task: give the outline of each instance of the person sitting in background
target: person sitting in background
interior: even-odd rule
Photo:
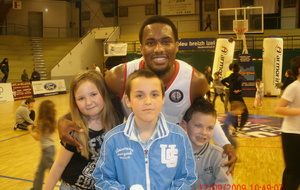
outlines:
[[[14,130],[18,129],[16,128],[27,130],[27,126],[29,125],[33,125],[35,117],[35,112],[34,110],[30,110],[33,108],[35,100],[32,98],[27,98],[20,106],[17,110],[15,115],[16,121],[16,123],[14,127]]]
[[[28,70],[24,69],[22,74],[21,77],[22,82],[24,82],[29,81],[29,77],[28,76],[27,71]]]
[[[40,81],[40,73],[36,70],[38,69],[34,68],[31,76],[30,81]]]

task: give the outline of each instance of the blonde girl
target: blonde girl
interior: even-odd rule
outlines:
[[[32,190],[38,190],[42,189],[43,181],[44,177],[44,173],[46,169],[50,169],[53,164],[54,160],[55,150],[55,145],[54,138],[53,138],[56,127],[56,118],[55,120],[56,114],[55,105],[52,101],[48,100],[45,100],[40,104],[39,109],[38,119],[37,121],[38,125],[39,126],[35,127],[34,126],[29,124],[28,129],[33,137],[40,142],[42,150],[42,154],[40,162],[37,170],[36,173]]]
[[[103,141],[104,133],[105,133],[118,124],[116,115],[113,108],[110,98],[105,86],[104,80],[98,72],[94,71],[83,71],[76,74],[73,78],[70,85],[70,111],[73,122],[83,129],[84,133],[73,132],[72,135],[83,145],[83,149],[80,150],[73,146],[65,143],[61,143],[62,145],[57,158],[51,170],[44,189],[49,190],[54,188],[58,180],[61,178],[61,190],[94,189],[95,180],[91,177],[100,154],[100,149]]]

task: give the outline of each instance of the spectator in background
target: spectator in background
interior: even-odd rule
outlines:
[[[40,73],[36,70],[38,69],[34,68],[31,76],[30,81],[40,81]]]
[[[264,103],[262,103],[264,96],[264,86],[263,82],[259,79],[256,79],[256,91],[254,103],[253,108],[260,107],[258,108],[262,108],[262,104]]]
[[[33,125],[35,117],[35,112],[34,110],[30,110],[33,108],[35,100],[32,98],[27,98],[20,106],[17,110],[15,115],[16,121],[16,123],[14,127],[14,130],[18,129],[16,128],[27,130],[27,126],[29,125]]]
[[[225,86],[225,99],[224,103],[225,109],[225,113],[228,112],[228,105],[230,93],[229,91],[229,87]],[[233,71],[233,64],[232,62],[229,66],[229,69],[226,73],[225,78],[229,77],[233,72],[232,69]]]
[[[29,81],[29,77],[28,76],[27,71],[28,70],[24,69],[22,74],[21,77],[22,82],[24,82]]]
[[[295,77],[294,79],[292,69],[287,69],[285,73],[285,75],[286,79],[284,83],[279,83],[279,86],[282,91],[285,90],[285,89],[287,86],[295,81]]]
[[[207,28],[209,28],[211,32],[212,30],[211,26],[212,22],[211,20],[211,16],[209,13],[206,18],[206,26],[204,30],[205,32]]]
[[[210,100],[211,95],[210,88],[210,84],[213,80],[211,71],[211,67],[210,66],[206,66],[205,69],[205,70],[204,74],[207,80],[209,88],[207,89],[209,89],[206,94],[206,96],[207,100],[211,102],[211,98]]]
[[[100,73],[101,74],[102,74],[100,68],[95,64],[92,65],[95,70],[96,71]]]
[[[223,84],[222,84],[219,76],[219,72],[215,72],[214,75],[213,85],[214,91],[213,105],[215,108],[215,103],[217,96],[220,96],[220,98],[224,105],[224,87]],[[226,112],[225,104],[224,106],[225,110],[225,114]]]
[[[241,113],[241,118],[240,125],[238,122],[238,118],[236,115],[236,121],[234,124],[236,131],[238,131],[242,132],[242,130],[248,119],[248,110],[244,100],[242,96],[242,82],[246,80],[245,79],[239,72],[240,72],[240,66],[238,63],[234,63],[233,66],[233,73],[228,77],[221,80],[221,83],[226,86],[229,87],[230,94],[229,99],[231,104],[232,101],[241,101],[244,105],[244,110],[242,114]]]
[[[2,79],[2,83],[6,83],[6,82],[8,78],[9,71],[8,58],[4,58],[2,62],[1,63],[1,71],[4,75]]]

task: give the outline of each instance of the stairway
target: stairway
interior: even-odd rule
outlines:
[[[39,38],[33,37],[35,38],[31,38],[32,45],[33,57],[34,62],[34,66],[40,74],[41,80],[46,80],[48,79],[47,76],[45,64],[44,57],[43,53],[42,42],[41,38]]]

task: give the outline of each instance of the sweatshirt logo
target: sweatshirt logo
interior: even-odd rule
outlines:
[[[177,150],[176,145],[170,145],[162,144],[160,145],[161,151],[161,160],[162,164],[167,164],[165,165],[169,168],[172,168],[177,166],[178,158],[178,148]]]
[[[115,152],[120,159],[130,159],[134,151],[132,148],[128,147],[123,147],[125,148],[117,149]]]

